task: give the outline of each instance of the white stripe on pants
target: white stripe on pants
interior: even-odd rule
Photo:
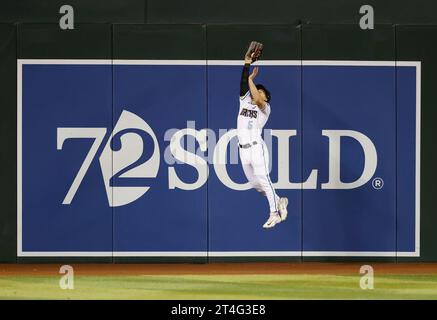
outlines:
[[[257,144],[247,148],[239,148],[239,152],[242,163],[243,170],[251,186],[267,197],[269,204],[270,212],[278,212],[278,205],[279,197],[276,193],[269,176],[269,153],[264,141],[260,140]]]

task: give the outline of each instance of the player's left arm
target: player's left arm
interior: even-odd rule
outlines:
[[[263,112],[266,106],[266,100],[265,102],[259,93],[253,80],[255,80],[254,79],[258,73],[258,67],[255,67],[252,72],[248,79],[249,87],[252,98],[257,105],[260,109]]]

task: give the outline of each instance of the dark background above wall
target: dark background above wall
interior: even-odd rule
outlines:
[[[250,1],[220,0],[186,0],[182,1],[168,0],[69,0],[65,1],[57,0],[46,0],[42,1],[28,0],[3,0],[0,6],[0,22],[57,22],[60,16],[59,9],[64,4],[73,6],[75,13],[75,19],[77,23],[85,22],[92,23],[103,22],[126,23],[250,23],[277,24],[303,22],[322,23],[358,23],[360,18],[359,9],[362,5],[372,5],[375,12],[375,23],[402,24],[424,24],[437,23],[437,2],[433,0],[419,0],[415,1],[399,0],[370,0],[366,1],[358,0],[272,0],[268,1],[254,0]]]

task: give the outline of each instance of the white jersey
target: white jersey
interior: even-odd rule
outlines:
[[[252,143],[254,141],[260,142],[262,139],[262,130],[268,119],[271,111],[270,104],[267,102],[263,112],[256,104],[252,104],[252,98],[249,90],[244,97],[240,97],[240,105],[239,112],[237,120],[237,132],[239,143],[242,144]]]

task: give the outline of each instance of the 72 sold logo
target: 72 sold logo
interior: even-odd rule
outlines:
[[[113,186],[111,182],[113,178],[152,178],[156,177],[159,169],[160,159],[160,153],[157,139],[151,127],[142,119],[136,115],[128,111],[124,110],[116,124],[99,158],[100,167],[101,169],[109,205],[112,207],[125,205],[136,200],[146,193],[150,187],[146,186]],[[107,128],[57,128],[57,149],[62,150],[64,142],[69,139],[76,139],[93,138],[94,141],[87,155],[69,189],[62,203],[67,205],[71,203],[76,193],[82,182],[84,177],[97,153],[99,147],[102,143],[107,132]],[[141,134],[148,133],[154,141],[154,150],[152,155],[147,161],[143,162],[142,157],[144,149],[144,143]],[[110,143],[119,137],[121,146],[119,150],[113,150]]]

